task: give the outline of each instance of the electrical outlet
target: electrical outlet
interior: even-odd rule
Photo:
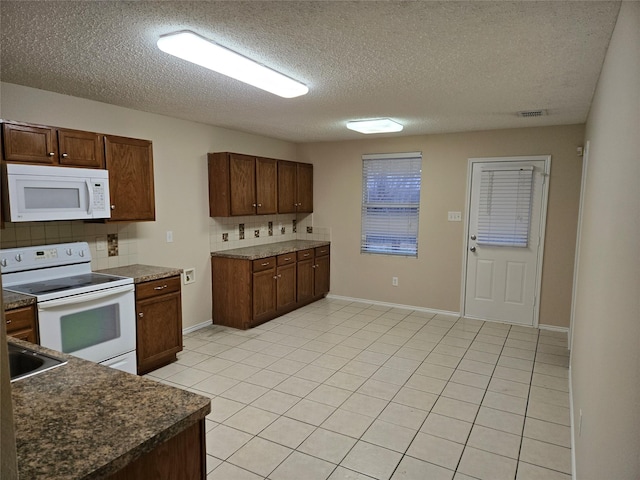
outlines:
[[[185,285],[190,284],[195,282],[195,268],[191,267],[193,268],[190,268],[184,269],[183,275],[183,279]]]
[[[173,232],[171,231],[166,231],[166,243],[172,243],[173,241]]]
[[[398,285],[398,277],[392,277],[392,286],[397,287]]]
[[[453,222],[461,222],[462,220],[461,212],[455,211],[449,211],[448,214],[448,221]]]
[[[107,250],[107,238],[105,237],[96,237],[96,250],[99,251],[103,251]]]

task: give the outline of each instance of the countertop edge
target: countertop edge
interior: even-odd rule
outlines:
[[[289,253],[331,245],[330,241],[297,240],[286,242],[278,242],[228,250],[213,251],[209,254],[213,258],[226,258],[250,260],[256,260]],[[306,246],[300,242],[307,242]]]
[[[183,273],[183,269],[179,268],[157,266],[142,264],[134,264],[126,266],[109,268],[105,269],[97,270],[96,273],[100,273],[133,278],[135,284],[177,276]]]

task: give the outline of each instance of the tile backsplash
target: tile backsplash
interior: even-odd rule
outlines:
[[[84,223],[83,221],[57,221],[53,222],[31,222],[17,223],[5,222],[5,228],[0,230],[0,249],[28,246],[83,241],[88,242],[92,258],[92,269],[96,270],[101,269],[129,265],[138,263],[137,229],[135,223],[125,224]]]
[[[311,240],[330,240],[331,234],[330,228],[313,226],[313,214],[281,214],[279,215],[247,216],[239,217],[217,217],[209,219],[209,225],[210,247],[211,251],[218,251],[270,243],[300,239]],[[254,233],[251,235],[245,235],[246,231]]]

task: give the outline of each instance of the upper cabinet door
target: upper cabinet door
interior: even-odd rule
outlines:
[[[3,148],[4,160],[10,162],[22,162],[44,164],[52,165],[57,163],[58,157],[58,149],[55,129],[44,126],[29,125],[12,123],[3,123]]]
[[[230,194],[230,211],[231,215],[252,215],[256,213],[257,202],[255,192],[256,181],[255,170],[255,157],[238,154],[229,154]]]
[[[256,181],[256,196],[257,206],[256,210],[257,214],[276,214],[278,198],[277,191],[277,160],[259,157],[255,159]]]
[[[60,158],[59,163],[64,166],[81,167],[87,167],[101,169],[105,169],[104,152],[104,147],[102,143],[102,135],[95,133],[82,131],[63,129],[58,129],[58,145]]]
[[[297,211],[304,213],[313,213],[313,164],[298,163],[297,166]]]
[[[152,143],[150,141],[106,135],[105,140],[105,153],[106,167],[109,172],[111,207],[111,221],[136,221],[155,220],[155,206]]]
[[[288,161],[278,161],[278,213],[296,213],[296,163]]]

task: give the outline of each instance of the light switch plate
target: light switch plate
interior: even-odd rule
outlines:
[[[455,222],[461,222],[462,220],[461,212],[457,211],[449,211],[448,214],[448,221]]]
[[[96,250],[99,251],[103,251],[107,250],[107,238],[105,237],[96,237]]]

